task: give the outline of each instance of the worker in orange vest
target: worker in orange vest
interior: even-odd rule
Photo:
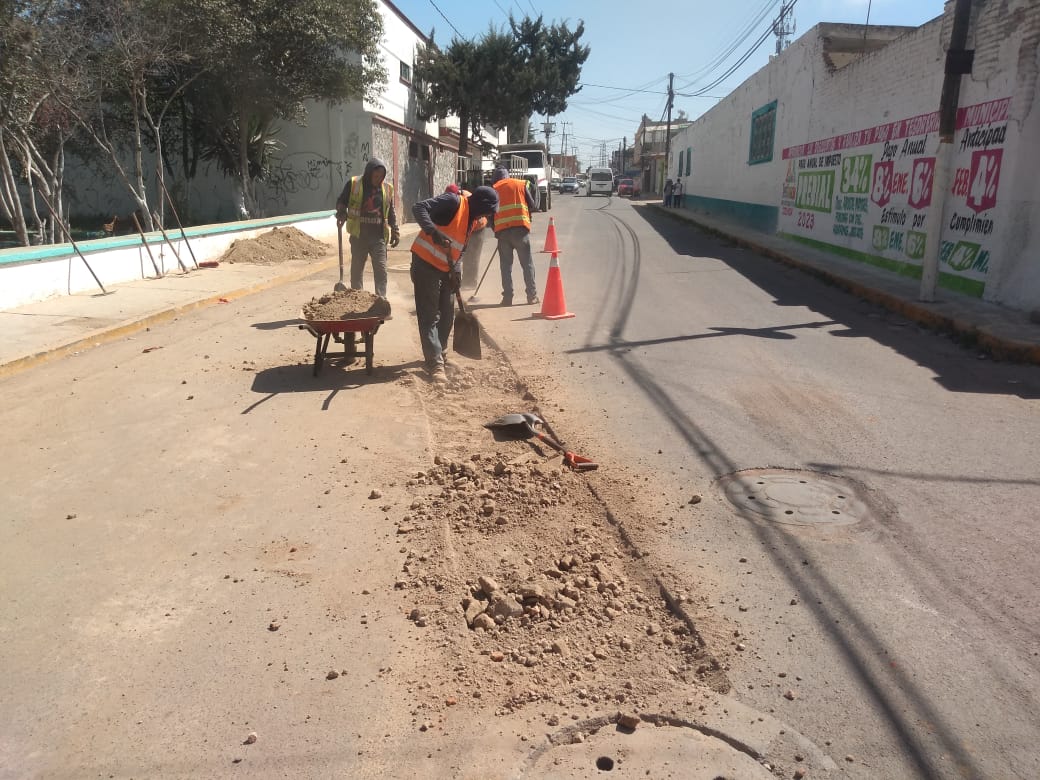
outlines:
[[[448,345],[455,314],[453,296],[461,287],[461,275],[457,263],[473,233],[482,220],[493,217],[499,206],[499,197],[495,190],[487,186],[479,186],[470,195],[447,192],[416,203],[412,210],[420,229],[411,247],[412,256],[411,271],[419,333],[424,359],[432,381],[442,383],[447,381],[443,354]]]
[[[494,230],[498,244],[503,289],[501,306],[511,306],[513,297],[512,267],[515,250],[523,273],[528,304],[537,304],[539,300],[537,293],[534,265],[529,237],[531,226],[531,213],[538,205],[526,181],[510,177],[507,169],[499,165],[492,173],[492,184],[499,197],[499,209],[494,218]]]

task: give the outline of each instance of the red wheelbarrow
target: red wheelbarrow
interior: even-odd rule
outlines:
[[[374,340],[379,327],[387,320],[392,319],[391,315],[335,320],[309,320],[301,314],[302,323],[299,328],[307,331],[316,338],[313,375],[317,376],[327,356],[330,341],[344,344],[343,360],[345,365],[352,365],[357,358],[364,357],[367,375],[373,374]],[[359,343],[364,345],[364,351],[357,350]]]

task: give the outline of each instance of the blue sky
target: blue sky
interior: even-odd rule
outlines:
[[[769,55],[775,53],[776,39],[771,33],[740,67],[701,97],[685,96],[711,85],[742,58],[769,27],[780,9],[781,0],[683,0],[645,4],[631,0],[418,0],[394,0],[396,5],[424,34],[434,30],[437,43],[446,45],[453,37],[478,38],[492,26],[506,27],[510,11],[516,17],[543,15],[545,22],[564,22],[573,30],[582,19],[586,27],[582,41],[592,49],[581,74],[582,90],[569,99],[566,113],[552,118],[556,130],[549,140],[553,153],[559,153],[566,130],[566,151],[576,151],[583,164],[596,164],[604,147],[608,156],[627,137],[629,145],[644,113],[656,121],[664,118],[669,71],[675,74],[676,95],[673,118],[682,110],[695,119],[768,62]],[[796,28],[793,40],[820,22],[865,23],[869,11],[870,24],[918,26],[942,14],[943,0],[796,0],[793,12]],[[543,117],[535,117],[534,124],[541,130]]]

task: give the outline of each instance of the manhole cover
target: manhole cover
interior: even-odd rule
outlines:
[[[741,510],[770,521],[787,524],[808,526],[853,524],[869,517],[871,513],[867,504],[856,496],[857,488],[848,481],[830,475],[807,471],[775,469],[754,469],[733,473],[720,479],[719,485],[728,501]]]

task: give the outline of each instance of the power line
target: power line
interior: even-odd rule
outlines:
[[[438,13],[448,24],[452,28],[456,34],[460,39],[465,39],[461,32],[455,26],[447,16],[441,10],[433,0],[429,0],[430,3]]]
[[[692,86],[704,78],[710,75],[721,67],[724,63],[750,36],[753,32],[771,13],[780,0],[768,0],[752,18],[749,22],[744,25],[737,37],[718,54],[705,66],[698,70],[681,77],[690,79],[679,86],[679,89],[685,89]]]
[[[724,81],[745,63],[757,50],[773,31],[772,26],[770,26],[745,53],[737,62],[732,65],[729,69],[710,84],[696,91],[693,96],[702,96],[708,91],[713,89]],[[785,3],[783,12],[789,13],[794,7],[798,0],[791,0]]]

